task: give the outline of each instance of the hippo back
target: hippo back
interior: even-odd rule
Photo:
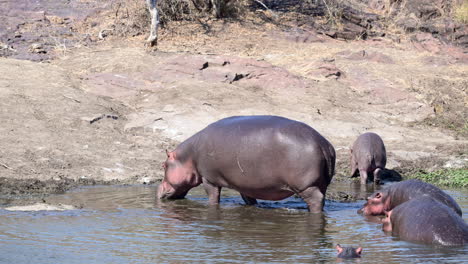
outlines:
[[[197,137],[195,145],[198,153],[193,155],[200,168],[208,168],[222,174],[226,175],[235,170],[250,177],[248,172],[257,172],[255,176],[260,180],[263,174],[258,172],[262,172],[266,175],[279,174],[286,175],[291,171],[301,171],[315,164],[320,167],[322,172],[320,181],[327,186],[331,181],[334,173],[336,156],[333,146],[326,139],[310,126],[300,122],[277,116],[235,116],[220,120],[210,125],[195,135]],[[275,177],[278,182],[280,177]]]
[[[390,200],[390,210],[403,203],[410,200],[417,198],[421,196],[425,196],[430,197],[453,209],[458,215],[462,216],[462,211],[460,207],[454,199],[449,195],[440,189],[433,185],[416,179],[412,179],[404,181],[391,185],[388,189],[388,193]]]
[[[464,245],[468,243],[468,226],[463,219],[450,208],[436,200],[427,196],[423,196],[418,198],[407,201],[394,208],[391,215],[392,233],[404,240],[413,242],[446,246],[455,245]]]
[[[356,162],[361,166],[373,168],[385,168],[386,164],[386,150],[383,141],[380,136],[376,134],[371,132],[367,132],[359,136],[356,140],[352,146],[353,156]]]

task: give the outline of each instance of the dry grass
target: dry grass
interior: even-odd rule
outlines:
[[[462,4],[454,7],[454,18],[459,22],[463,23],[468,24],[468,0],[464,0]]]
[[[217,0],[219,8],[218,12],[215,11],[210,0],[165,0],[158,3],[158,8],[160,24],[163,29],[173,22],[182,21],[199,21],[218,17],[223,18],[237,18],[244,14],[247,10],[249,0]],[[150,20],[149,13],[145,1],[137,0],[120,0],[114,4],[110,13],[111,19],[107,23],[106,29],[112,30],[112,35],[132,37],[146,34],[149,28]]]
[[[175,21],[188,20],[193,21],[203,17],[233,18],[239,17],[241,15],[245,12],[248,5],[249,0],[166,0],[158,2],[158,7],[161,23],[164,24],[170,21]],[[216,3],[216,8],[215,6],[211,3]]]

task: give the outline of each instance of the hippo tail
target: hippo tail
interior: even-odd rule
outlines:
[[[335,169],[336,155],[334,147],[329,143],[327,147],[328,148],[322,148],[322,151],[324,155],[326,161],[327,169],[326,167],[327,173],[327,184],[330,184],[331,181],[335,172]]]

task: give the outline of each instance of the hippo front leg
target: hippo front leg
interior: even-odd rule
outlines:
[[[216,186],[207,181],[204,177],[202,180],[203,184],[203,186],[208,196],[209,202],[210,205],[214,205],[219,204],[220,200],[221,187]]]
[[[308,210],[313,213],[319,213],[322,211],[324,204],[324,194],[318,187],[312,186],[297,194],[307,203],[308,207]]]
[[[241,196],[243,200],[246,204],[247,205],[255,205],[257,204],[257,200],[254,198],[241,194]]]

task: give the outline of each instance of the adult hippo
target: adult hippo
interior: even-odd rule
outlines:
[[[423,196],[429,196],[453,209],[457,214],[461,216],[462,212],[460,207],[452,197],[440,189],[430,184],[414,179],[412,179],[393,184],[382,190],[377,191],[367,198],[367,203],[357,212],[361,212],[365,215],[383,215],[385,211],[389,211],[401,204],[407,201]]]
[[[378,184],[380,181],[380,175],[385,167],[386,165],[386,150],[383,141],[380,136],[375,133],[369,132],[361,135],[357,138],[350,150],[351,158],[351,177],[357,177],[357,173],[359,170],[360,180],[361,184],[366,184],[368,177],[368,173],[373,174],[374,183]]]
[[[387,213],[387,217],[383,221],[383,231],[389,232],[403,240],[412,242],[436,245],[449,246],[463,245],[468,244],[468,226],[463,219],[450,208],[444,204],[428,196],[423,196],[407,201],[397,206],[392,210]]]
[[[202,183],[208,195],[210,204],[219,204],[221,187],[226,187],[239,191],[246,204],[256,204],[256,199],[273,200],[280,200],[295,194],[299,195],[307,204],[310,212],[320,212],[323,207],[325,193],[334,173],[335,161],[335,151],[332,145],[314,129],[304,123],[277,116],[233,116],[213,123],[183,142],[173,151],[168,153],[167,159],[163,165],[165,172],[164,178],[158,189],[158,197],[172,199],[184,198],[188,191]]]

